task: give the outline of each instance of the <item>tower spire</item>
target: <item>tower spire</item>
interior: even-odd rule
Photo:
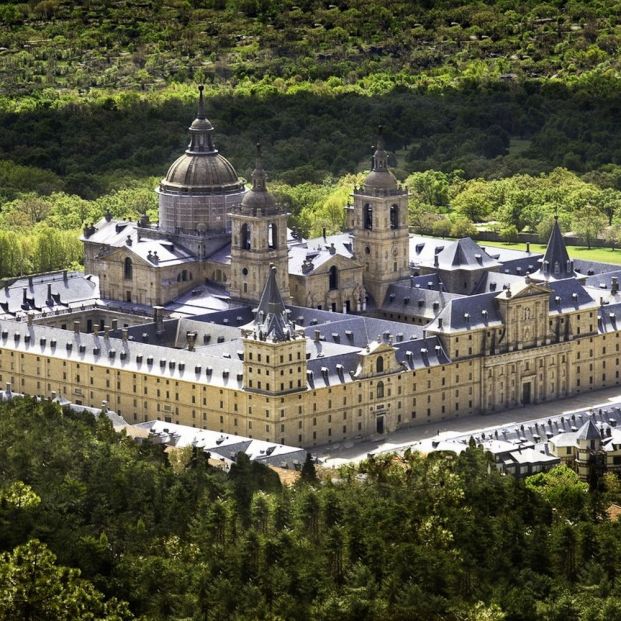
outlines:
[[[383,131],[384,131],[383,125],[379,124],[378,128],[377,145],[373,157],[373,165],[372,170],[375,172],[388,172],[387,163],[387,156],[385,150],[385,144]]]
[[[199,92],[198,106],[197,115],[189,129],[190,137],[190,142],[186,151],[187,154],[211,153],[217,153],[213,140],[213,136],[214,130],[213,126],[206,116],[204,94],[204,85],[200,84],[198,88]]]
[[[265,192],[267,190],[266,185],[266,176],[265,171],[263,167],[261,143],[257,141],[256,148],[256,153],[255,168],[252,174],[253,186],[253,191],[261,191]]]
[[[206,119],[205,107],[204,96],[204,85],[200,84],[198,87],[199,93],[199,98],[197,115],[197,119],[203,120]]]
[[[270,339],[274,341],[279,341],[288,340],[294,336],[294,327],[289,318],[277,281],[277,272],[276,267],[272,265],[257,308],[254,322],[255,330],[261,340]]]

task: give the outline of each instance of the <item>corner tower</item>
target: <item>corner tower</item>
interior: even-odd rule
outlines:
[[[252,176],[253,186],[244,197],[239,208],[230,213],[232,228],[231,251],[230,294],[234,299],[256,300],[260,298],[263,285],[272,274],[271,265],[275,270],[275,278],[278,284],[279,292],[287,301],[289,297],[288,270],[287,225],[288,214],[278,206],[272,194],[267,190],[266,175],[262,162],[260,145],[257,145],[257,155],[255,169]]]
[[[354,253],[357,259],[364,267],[364,286],[371,294],[377,304],[381,304],[390,284],[409,275],[408,193],[406,188],[401,187],[387,165],[387,156],[384,145],[382,127],[380,126],[376,149],[373,156],[373,166],[362,187],[354,189],[354,212],[353,241]]]
[[[545,281],[558,280],[577,277],[577,275],[574,269],[574,263],[569,257],[567,250],[558,222],[558,216],[555,214],[555,219],[551,234],[549,239],[544,256],[541,260],[541,264],[540,269],[529,276],[534,280]]]
[[[276,267],[272,266],[269,270],[268,275],[253,322],[242,328],[244,351],[243,373],[244,377],[244,389],[248,391],[269,394],[283,394],[306,390],[306,338],[302,329],[298,330],[290,320],[289,315],[279,290]]]

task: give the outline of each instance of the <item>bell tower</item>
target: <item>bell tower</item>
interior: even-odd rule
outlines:
[[[361,188],[354,188],[354,212],[353,241],[354,253],[357,259],[364,267],[363,278],[365,287],[372,295],[377,305],[382,304],[387,288],[391,283],[409,276],[408,190],[401,186],[388,168],[382,127],[380,125],[377,145],[372,160],[372,169]]]
[[[253,301],[259,300],[265,283],[268,279],[272,264],[275,269],[278,286],[283,298],[289,301],[287,229],[288,214],[280,208],[266,186],[266,174],[263,168],[260,145],[257,145],[257,155],[255,169],[252,174],[253,188],[247,192],[241,202],[240,207],[230,214],[232,227],[230,284],[229,292],[232,298]]]

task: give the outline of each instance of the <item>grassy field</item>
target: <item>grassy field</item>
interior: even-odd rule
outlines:
[[[593,248],[589,249],[584,246],[567,246],[568,252],[571,258],[602,262],[606,263],[621,264],[621,249],[615,249],[614,251],[609,248]],[[523,243],[495,242],[487,242],[477,242],[481,245],[486,246],[491,246],[517,250],[525,250],[527,246]],[[545,252],[546,245],[530,243],[531,252]]]

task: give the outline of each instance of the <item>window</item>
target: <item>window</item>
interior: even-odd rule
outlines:
[[[245,223],[241,225],[240,238],[240,245],[241,249],[246,250],[251,250],[251,237],[249,225]]]
[[[329,288],[330,290],[334,290],[338,289],[338,271],[336,266],[332,266],[329,270]]]
[[[373,207],[368,203],[364,205],[363,212],[363,224],[365,229],[371,230],[373,227]]]
[[[379,356],[376,361],[376,373],[380,373],[384,372],[384,361],[382,356]]]
[[[274,223],[268,223],[268,249],[275,249],[278,247],[277,232],[277,225]]]
[[[384,397],[384,384],[381,380],[377,385],[376,391],[376,395],[378,399]]]
[[[132,279],[133,275],[133,266],[131,258],[127,257],[124,262],[124,278],[130,280]]]
[[[398,205],[394,204],[390,206],[390,228],[395,229],[399,228],[399,209]]]

